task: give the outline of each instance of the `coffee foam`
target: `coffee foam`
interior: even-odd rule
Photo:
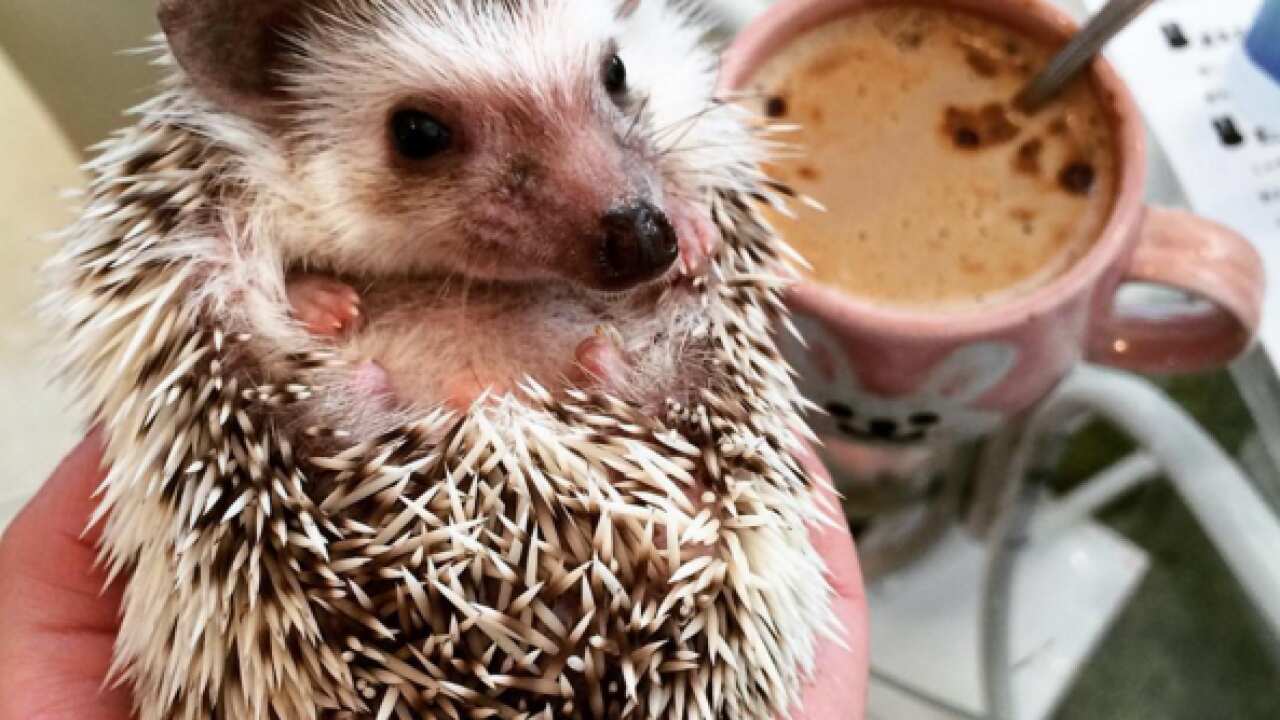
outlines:
[[[1090,249],[1110,215],[1116,184],[1115,149],[1107,115],[1087,79],[1076,80],[1059,98],[1030,118],[1010,109],[1008,103],[1034,71],[1048,61],[1054,48],[976,16],[940,8],[898,6],[866,9],[827,24],[801,37],[760,69],[750,87],[762,95],[759,110],[778,121],[799,124],[802,130],[785,138],[802,150],[799,157],[779,161],[770,168],[774,176],[827,205],[828,213],[802,212],[797,221],[770,214],[785,237],[814,265],[815,279],[878,303],[920,309],[959,310],[997,303],[1037,288],[1063,273]]]

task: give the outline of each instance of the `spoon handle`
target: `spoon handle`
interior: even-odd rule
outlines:
[[[1110,0],[1051,60],[1045,68],[1028,83],[1014,100],[1016,106],[1026,112],[1034,112],[1055,96],[1102,48],[1117,33],[1155,0]]]

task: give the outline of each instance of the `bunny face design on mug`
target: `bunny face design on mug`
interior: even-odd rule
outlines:
[[[813,421],[819,434],[840,435],[862,441],[900,445],[926,442],[938,438],[968,438],[990,432],[1005,418],[1002,413],[979,406],[980,399],[1004,381],[1019,360],[1016,347],[1004,342],[979,342],[960,347],[913,381],[913,389],[891,395],[869,389],[862,381],[848,353],[820,323],[801,315],[795,321],[808,347],[789,337],[784,341],[784,352],[800,374],[800,386],[805,395],[828,414]]]

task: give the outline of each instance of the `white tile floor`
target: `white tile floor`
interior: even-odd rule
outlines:
[[[50,348],[41,347],[47,334],[36,318],[32,307],[39,295],[39,268],[53,246],[40,238],[70,220],[70,203],[60,198],[60,191],[79,184],[78,157],[6,57],[0,54],[0,158],[5,159],[0,166],[0,453],[10,471],[0,479],[0,525],[4,525],[21,500],[31,494],[77,437],[79,422],[65,395],[49,382]]]

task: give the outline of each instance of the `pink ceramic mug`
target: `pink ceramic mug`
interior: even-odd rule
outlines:
[[[797,286],[789,299],[807,346],[787,342],[787,354],[800,372],[802,388],[810,399],[829,411],[814,422],[820,435],[897,444],[980,436],[1045,396],[1077,362],[1088,361],[1144,372],[1189,372],[1223,365],[1249,347],[1259,322],[1265,283],[1261,258],[1248,242],[1234,232],[1188,213],[1144,205],[1146,152],[1144,127],[1132,97],[1110,65],[1099,59],[1091,68],[1092,80],[1108,103],[1117,143],[1119,181],[1113,212],[1091,250],[1063,275],[1020,297],[971,311],[931,313],[888,308],[813,282]],[[890,0],[781,0],[746,28],[724,57],[722,83],[728,90],[743,87],[757,67],[797,36],[826,22]],[[933,0],[929,4],[977,13],[1030,35],[1061,42],[1077,28],[1073,20],[1043,0]],[[1170,314],[1168,306],[1117,310],[1116,290],[1125,282],[1154,283],[1186,291],[1206,301],[1206,312]],[[822,198],[830,205],[840,198]]]

